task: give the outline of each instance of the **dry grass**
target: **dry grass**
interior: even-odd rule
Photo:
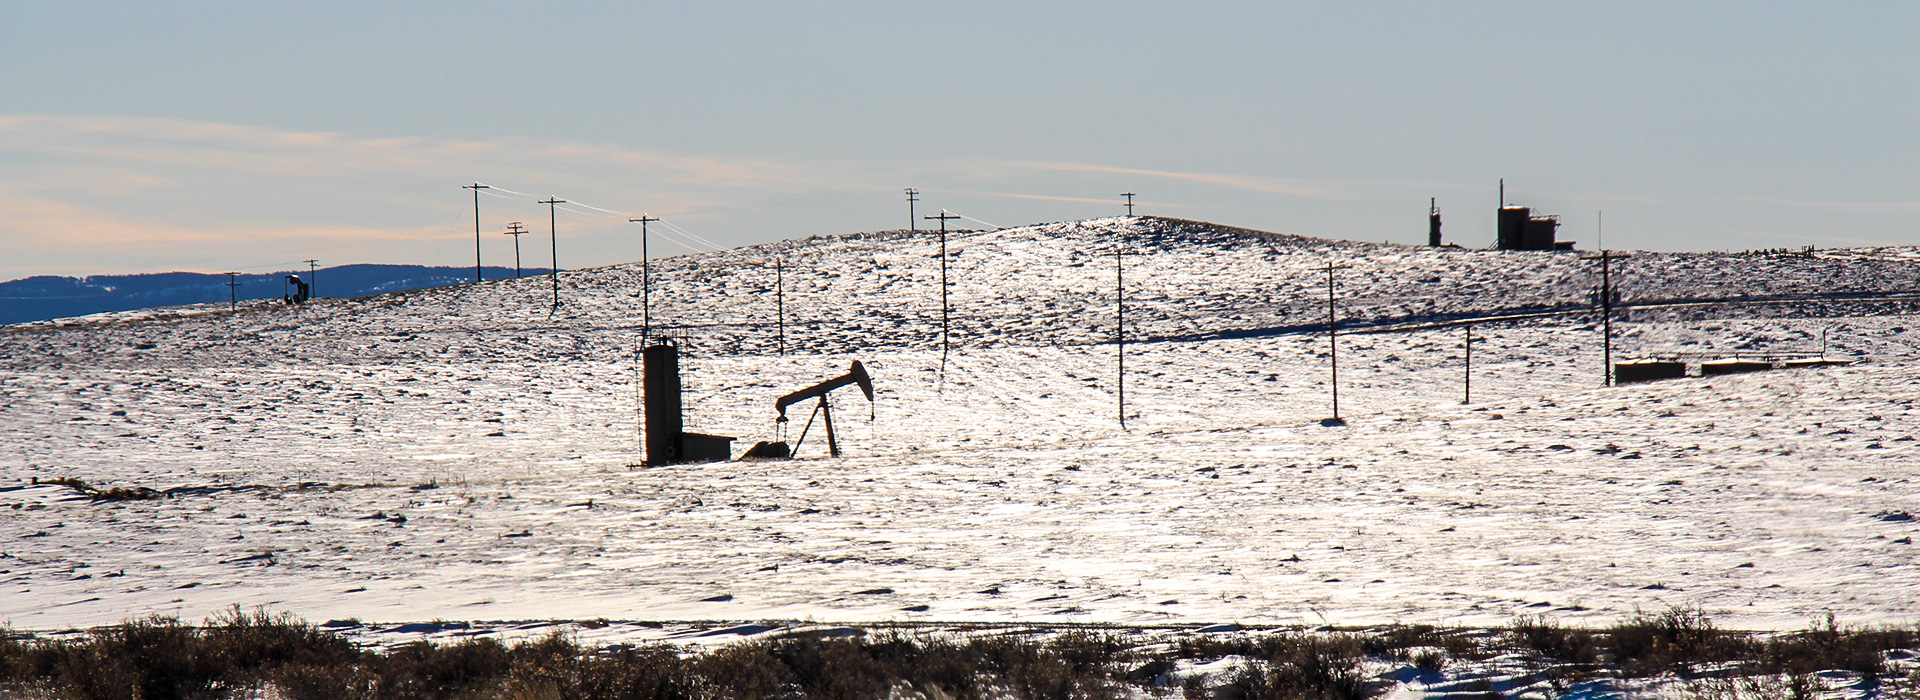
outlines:
[[[110,501],[153,500],[165,497],[164,493],[150,488],[142,487],[112,487],[104,490],[96,488],[81,478],[64,477],[42,481],[36,478],[34,484],[43,484],[64,485],[88,497],[94,501]]]
[[[1541,660],[1541,667],[1584,678],[1677,677],[1699,697],[1732,697],[1768,689],[1796,698],[1813,691],[1816,671],[1845,670],[1883,679],[1887,697],[1919,697],[1920,679],[1889,672],[1883,652],[1920,646],[1915,629],[1846,629],[1830,619],[1795,633],[1763,636],[1717,629],[1702,610],[1681,608],[1630,619],[1607,629],[1569,629],[1540,618],[1522,618],[1501,632],[1403,625],[1371,631],[1284,631],[1220,634],[1141,635],[1126,631],[1074,631],[1041,635],[983,632],[933,635],[888,631],[848,636],[793,634],[747,642],[700,654],[669,646],[585,648],[560,634],[509,645],[485,637],[444,644],[417,642],[376,651],[287,615],[233,610],[193,627],[167,617],[149,617],[66,637],[37,638],[0,632],[0,697],[150,700],[258,696],[264,691],[289,699],[555,699],[867,700],[872,698],[1086,700],[1150,696],[1202,700],[1354,700],[1378,696],[1392,685],[1377,676],[1379,669],[1406,665],[1428,673],[1516,652]],[[1238,658],[1234,670],[1205,677],[1178,673],[1186,665]]]

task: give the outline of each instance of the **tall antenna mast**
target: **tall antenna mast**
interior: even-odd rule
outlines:
[[[637,222],[642,224],[643,279],[642,284],[643,312],[643,345],[650,335],[650,279],[648,246],[647,223],[651,221],[656,221],[660,219],[644,214],[640,218],[629,219],[629,222]]]
[[[558,288],[557,275],[558,271],[557,258],[557,215],[554,210],[558,203],[565,203],[566,201],[550,195],[549,199],[536,202],[548,205],[550,209],[550,232],[551,264],[552,268],[550,275],[552,282],[552,306],[556,310],[560,304],[558,297]]]
[[[475,217],[474,221],[476,264],[476,283],[481,282],[481,228],[478,201],[478,194],[481,189],[491,189],[490,186],[477,183],[461,187],[473,190],[474,213]]]

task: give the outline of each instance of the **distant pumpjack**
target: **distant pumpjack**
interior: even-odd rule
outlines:
[[[311,288],[309,284],[301,279],[298,275],[286,275],[286,281],[295,287],[293,293],[286,298],[287,303],[296,305],[302,304],[309,300]]]

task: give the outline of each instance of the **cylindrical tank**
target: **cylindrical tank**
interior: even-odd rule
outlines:
[[[1499,210],[1497,233],[1497,248],[1504,250],[1524,250],[1525,232],[1531,214],[1531,208],[1522,206],[1506,206]]]
[[[1523,245],[1525,250],[1548,251],[1554,250],[1557,237],[1557,228],[1559,224],[1557,217],[1532,217],[1527,220]]]
[[[644,395],[646,463],[650,467],[683,462],[681,438],[683,428],[681,386],[678,370],[677,346],[664,342],[643,349],[644,377],[643,382]]]

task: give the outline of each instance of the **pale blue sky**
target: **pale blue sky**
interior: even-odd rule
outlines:
[[[296,260],[472,264],[472,200],[458,185],[476,181],[627,213],[650,212],[721,246],[905,226],[901,187],[921,188],[923,214],[945,208],[1001,226],[1118,214],[1119,191],[1139,191],[1140,211],[1304,235],[1412,243],[1424,240],[1427,197],[1440,198],[1449,240],[1478,248],[1491,242],[1496,179],[1507,177],[1509,200],[1564,216],[1563,236],[1592,247],[1596,212],[1605,210],[1607,247],[1673,250],[1920,243],[1920,4],[1910,2],[904,3],[104,3],[0,3],[0,276],[271,268]],[[619,215],[561,212],[561,265],[575,267],[636,260],[638,232]],[[512,264],[506,221],[528,222],[527,254],[545,258],[545,207],[492,196],[481,201],[488,264]]]

